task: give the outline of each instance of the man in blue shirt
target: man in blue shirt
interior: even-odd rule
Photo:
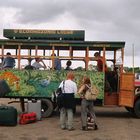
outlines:
[[[7,52],[6,56],[7,55],[5,59],[4,57],[2,64],[2,68],[5,68],[3,69],[8,68],[14,68],[15,64],[15,59],[11,57],[11,53],[10,52]]]

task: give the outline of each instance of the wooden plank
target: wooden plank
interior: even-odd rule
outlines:
[[[133,96],[132,91],[124,91],[126,90],[120,92],[119,101],[119,105],[127,106],[132,107],[133,107],[134,95]]]

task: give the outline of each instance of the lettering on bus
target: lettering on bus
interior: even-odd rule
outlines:
[[[93,47],[111,47],[111,45],[107,44],[94,44]]]
[[[51,43],[48,45],[53,46],[71,46],[68,44],[61,44]]]
[[[69,30],[28,30],[24,29],[16,30],[15,28],[14,32],[15,34],[19,33],[20,34],[73,34],[74,32],[75,31]]]
[[[13,43],[9,42],[11,43],[7,42],[4,44],[9,45],[13,45],[20,46],[24,44],[22,43]]]

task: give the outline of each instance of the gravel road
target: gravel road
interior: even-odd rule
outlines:
[[[96,114],[99,127],[99,130],[95,131],[94,130],[90,131],[84,131],[80,130],[81,126],[80,113],[80,106],[77,106],[77,111],[74,117],[74,123],[75,129],[74,131],[62,130],[60,129],[59,124],[59,113],[53,114],[53,116],[49,118],[45,118],[35,123],[24,125],[18,125],[14,127],[10,127],[0,126],[0,140],[139,140],[140,138],[140,120],[136,118],[135,118],[123,108],[121,107],[95,107]],[[7,104],[9,100],[7,99],[0,99],[0,104]],[[16,107],[19,112],[21,111],[19,105],[20,104],[15,103],[13,104],[9,104]]]

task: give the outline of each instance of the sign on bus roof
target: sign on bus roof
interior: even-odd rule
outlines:
[[[83,30],[40,30],[34,29],[36,30],[30,29],[4,29],[4,37],[11,39],[24,39],[41,40],[71,40],[84,41],[85,33],[85,31]]]

